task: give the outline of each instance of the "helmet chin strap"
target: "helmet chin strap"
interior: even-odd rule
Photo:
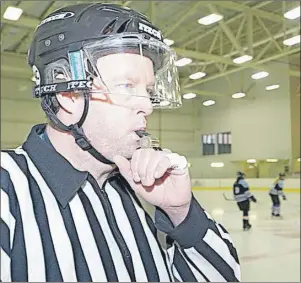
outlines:
[[[93,147],[87,138],[82,128],[82,126],[87,116],[89,107],[89,94],[84,92],[84,110],[81,118],[78,123],[67,126],[60,121],[50,107],[46,101],[46,99],[42,99],[41,104],[42,108],[49,119],[55,126],[55,127],[64,132],[68,132],[72,134],[75,139],[76,144],[83,150],[88,152],[95,158],[99,161],[105,164],[112,165],[115,163],[106,158]]]

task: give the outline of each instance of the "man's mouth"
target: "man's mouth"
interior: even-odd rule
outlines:
[[[141,138],[145,136],[149,136],[149,135],[145,130],[145,128],[141,129],[135,130],[135,133]]]

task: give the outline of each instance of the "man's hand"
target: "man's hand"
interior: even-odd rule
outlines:
[[[121,156],[115,156],[113,160],[118,167],[121,174],[128,182],[136,193],[152,205],[159,207],[165,211],[171,219],[174,225],[178,225],[184,220],[188,213],[192,197],[190,176],[187,166],[183,169],[171,169],[173,164],[167,156],[172,153],[166,150],[160,151],[156,151],[152,149],[140,149],[134,152],[132,159],[130,161]]]

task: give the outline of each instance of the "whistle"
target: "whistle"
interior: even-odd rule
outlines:
[[[136,130],[136,134],[140,137],[139,146],[142,149],[152,148],[156,150],[162,150],[160,147],[160,143],[158,138],[153,137],[148,133],[142,130],[138,130],[137,132]]]

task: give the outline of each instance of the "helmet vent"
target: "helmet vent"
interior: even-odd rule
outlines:
[[[109,34],[113,31],[117,21],[117,19],[115,19],[111,21],[108,25],[103,28],[102,33],[103,34]]]
[[[117,33],[122,33],[127,31],[128,27],[132,20],[133,19],[129,19],[127,20],[121,24],[122,25],[118,28]]]
[[[120,13],[121,11],[121,9],[117,7],[113,7],[101,6],[102,7],[98,7],[97,10],[104,11],[112,12],[116,13]]]

